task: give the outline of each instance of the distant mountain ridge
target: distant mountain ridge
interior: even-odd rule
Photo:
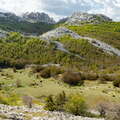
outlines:
[[[49,15],[45,13],[41,13],[37,12],[36,13],[32,12],[31,13],[27,12],[28,13],[24,13],[22,17],[23,17],[23,19],[27,21],[35,23],[33,22],[41,22],[51,24],[55,24],[56,23],[54,19],[50,17],[49,16]]]
[[[43,22],[41,23],[54,24],[56,23],[54,19],[50,17],[49,16],[49,15],[45,13],[38,13],[40,12],[33,13],[35,12],[28,13],[30,12],[25,13],[21,16],[17,16],[16,14],[8,12],[0,12],[0,18],[2,18],[6,20],[11,20],[9,21],[13,20],[20,21],[24,21],[32,23]]]
[[[53,18],[49,17],[49,15],[45,13],[34,12],[28,13],[30,12],[25,13],[21,16],[17,16],[16,14],[8,12],[0,12],[0,29],[7,31],[21,32],[21,33],[25,34],[40,35],[53,29],[57,27],[58,26],[66,24],[66,25],[73,26],[77,26],[87,24],[99,24],[105,22],[112,22],[112,19],[104,15],[100,14],[92,14],[77,12],[73,14],[72,15],[71,17],[67,17],[60,20],[61,21],[55,22],[55,20]]]
[[[31,13],[27,14],[29,13],[22,15],[24,16],[17,16],[16,14],[8,12],[0,12],[0,28],[1,30],[10,31],[25,33],[27,33],[39,35],[44,33],[54,28],[55,21],[46,14],[44,13]]]

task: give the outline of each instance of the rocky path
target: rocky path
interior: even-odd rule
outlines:
[[[42,106],[34,106],[34,107],[30,109],[26,107],[22,106],[9,106],[1,104],[0,105],[0,120],[103,120],[105,119],[90,118],[86,117],[76,116],[68,114],[61,112],[52,112],[44,110]]]
[[[114,55],[120,56],[120,50],[116,48],[115,48],[112,46],[106,43],[99,40],[98,40],[91,38],[87,37],[83,37],[72,31],[64,27],[60,27],[58,28],[57,28],[54,30],[48,32],[40,36],[41,39],[49,41],[53,38],[59,38],[65,35],[69,35],[76,39],[76,40],[79,39],[83,39],[88,40],[88,42],[96,47],[100,48],[101,49],[105,52],[111,55],[116,54]],[[58,49],[64,52],[68,52],[69,54],[69,51],[65,49],[63,44],[59,42],[60,43],[56,42],[57,46]],[[79,54],[78,56],[80,56]]]

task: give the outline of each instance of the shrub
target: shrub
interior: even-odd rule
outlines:
[[[114,79],[113,84],[115,87],[119,87],[120,89],[120,79],[116,79],[118,80],[115,80]]]
[[[61,67],[51,66],[44,67],[40,66],[36,66],[32,67],[32,72],[35,73],[39,73],[37,77],[39,78],[39,76],[43,77],[44,78],[54,77],[55,76],[64,72],[64,71]]]
[[[52,78],[53,77],[59,74],[62,74],[64,71],[65,70],[61,67],[52,66],[48,68],[49,70],[50,68],[51,73]]]
[[[64,111],[64,105],[67,99],[66,96],[65,92],[63,90],[63,92],[55,96],[49,95],[51,96],[48,96],[46,100],[46,104],[45,108],[51,111],[56,111],[54,110],[59,111]]]
[[[44,78],[54,77],[59,74],[62,74],[64,71],[62,68],[54,66],[50,66],[45,68],[40,72],[40,76]]]
[[[45,108],[49,110],[49,111],[53,111],[56,110],[56,109],[53,97],[54,96],[50,95],[46,98],[46,104]]]
[[[99,80],[102,81],[113,81],[114,77],[115,76],[111,76],[106,74],[100,74],[99,76]]]
[[[97,80],[98,78],[98,74],[94,73],[84,73],[82,74],[85,80]]]
[[[84,84],[84,82],[82,79],[82,77],[81,73],[76,72],[72,72],[68,71],[70,72],[65,72],[63,75],[62,80],[66,83],[70,85],[79,85],[77,84],[82,85]]]
[[[65,105],[65,111],[75,115],[80,115],[84,116],[85,115],[87,111],[87,107],[84,99],[81,95],[77,94],[75,95],[71,95],[66,104]]]
[[[51,77],[51,73],[50,69],[47,68],[45,69],[40,72],[40,76],[44,78],[50,78]]]
[[[41,72],[44,68],[41,66],[35,65],[37,66],[32,66],[32,71],[33,73],[37,73]]]

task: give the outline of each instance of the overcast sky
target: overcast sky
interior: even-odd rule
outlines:
[[[17,13],[15,14],[20,14],[24,12],[33,12],[31,11],[38,12],[45,12],[52,16],[53,17],[57,20],[62,17],[71,15],[74,12],[79,11],[93,13],[101,13],[106,15],[114,19],[115,20],[119,20],[120,22],[120,0],[0,0],[0,10],[2,10]]]

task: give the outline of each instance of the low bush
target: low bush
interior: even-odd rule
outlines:
[[[99,116],[94,114],[90,112],[88,112],[87,104],[86,103],[84,97],[79,94],[73,94],[69,96],[66,96],[65,92],[63,90],[63,92],[55,96],[51,95],[46,98],[46,102],[45,109],[51,111],[61,111],[73,114],[74,115],[78,115],[90,117],[99,117]]]
[[[63,90],[63,92],[55,96],[49,95],[51,96],[48,96],[46,100],[46,104],[45,108],[48,110],[53,111],[64,111],[64,105],[67,99],[66,96],[65,92]]]
[[[55,77],[56,75],[61,74],[64,72],[63,68],[61,67],[51,66],[45,67],[39,66],[35,66],[37,67],[33,67],[32,70],[33,73],[40,73],[38,75],[42,77],[45,78]],[[36,77],[40,78],[38,76]]]
[[[70,85],[83,85],[84,83],[84,79],[83,81],[81,73],[77,72],[73,72],[67,71],[69,72],[65,72],[63,75],[62,80],[66,83]]]
[[[87,110],[87,106],[84,99],[81,95],[77,94],[75,95],[71,95],[67,102],[66,101],[65,107],[65,111],[75,115],[80,115],[84,116],[86,114]]]
[[[116,78],[114,76],[105,74],[100,74],[99,76],[99,80],[104,81],[112,81]]]
[[[32,73],[36,73],[41,72],[44,68],[40,66],[36,65],[37,66],[32,66],[31,69],[32,69]]]
[[[113,81],[113,85],[116,87],[119,87],[120,89],[120,79],[117,79]]]
[[[97,75],[99,74],[93,73],[84,73],[82,74],[85,80],[97,80],[99,76]]]
[[[45,69],[40,72],[40,76],[44,78],[50,78],[51,76],[51,72],[49,68],[47,68]]]

